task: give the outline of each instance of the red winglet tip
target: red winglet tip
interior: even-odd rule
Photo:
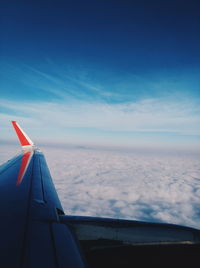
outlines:
[[[20,127],[16,121],[12,121],[12,123],[17,135],[22,146],[22,147],[26,148],[27,146],[31,146],[35,145],[33,143],[27,135]]]

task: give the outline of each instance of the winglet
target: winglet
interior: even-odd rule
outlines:
[[[22,130],[16,121],[12,121],[12,123],[18,137],[22,147],[24,150],[31,149],[33,149],[34,148],[34,144],[24,131]]]

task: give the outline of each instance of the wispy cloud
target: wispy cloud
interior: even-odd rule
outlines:
[[[110,78],[103,73],[100,80],[97,79],[95,71],[91,72],[94,77],[90,74],[88,74],[88,70],[83,71],[79,70],[74,71],[70,66],[60,67],[50,61],[48,71],[30,66],[26,64],[22,64],[18,67],[10,66],[5,67],[4,73],[11,76],[13,85],[9,86],[16,89],[13,93],[17,98],[11,95],[2,97],[0,109],[1,115],[1,121],[5,126],[7,120],[15,119],[21,122],[28,124],[31,128],[34,126],[43,128],[41,136],[48,134],[49,138],[55,138],[64,140],[71,130],[71,136],[77,136],[79,140],[84,131],[87,132],[87,140],[94,139],[96,135],[108,137],[110,134],[109,142],[118,138],[126,140],[127,135],[129,135],[129,143],[131,139],[130,133],[139,133],[135,141],[139,143],[142,141],[142,135],[146,133],[156,134],[154,140],[159,140],[159,133],[163,135],[169,133],[190,137],[200,135],[200,112],[199,99],[195,98],[195,94],[190,96],[185,92],[181,95],[172,87],[178,84],[166,82],[164,87],[171,86],[171,90],[174,90],[173,94],[161,94],[162,90],[161,82],[154,83],[146,78],[142,84],[141,77],[136,75],[130,75],[127,81],[119,79],[120,83],[116,85],[118,79],[116,78],[113,86]],[[59,136],[55,136],[55,128],[60,132]],[[104,76],[107,80],[103,82]],[[9,72],[5,71],[8,67]],[[86,130],[94,130],[90,132]],[[150,90],[149,94],[146,93]]]
[[[92,103],[70,99],[70,101],[54,102],[18,102],[5,100],[1,99],[1,107],[5,109],[5,112],[2,112],[2,118],[7,115],[7,110],[9,110],[9,115],[13,110],[13,117],[17,113],[24,114],[24,117],[37,121],[41,124],[48,124],[51,122],[58,126],[67,127],[77,127],[98,128],[106,130],[127,131],[142,131],[147,132],[151,131],[160,132],[175,132],[183,134],[200,134],[200,129],[199,125],[200,119],[200,108],[191,102],[187,100],[172,103],[162,99],[147,99],[133,103],[115,104],[111,104],[91,102]]]
[[[27,97],[34,100],[34,96],[41,97],[37,100],[52,100],[73,98],[79,100],[104,102],[113,103],[120,103],[133,102],[144,99],[157,98],[166,98],[172,101],[189,97],[190,99],[194,98],[199,99],[199,70],[186,70],[181,73],[175,71],[171,73],[163,73],[159,72],[155,74],[138,74],[122,72],[120,73],[109,70],[100,70],[97,66],[92,67],[67,65],[59,65],[48,59],[39,68],[26,64],[22,64],[14,65],[6,63],[2,64],[1,70],[2,80],[7,79],[6,84],[2,83],[2,92],[8,90],[3,87],[11,87],[14,96],[16,92],[20,93],[22,100]],[[30,92],[27,96],[26,92]]]

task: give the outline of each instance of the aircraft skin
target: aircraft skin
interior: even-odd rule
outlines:
[[[0,211],[1,215],[0,230],[0,267],[46,267],[50,268],[57,267],[85,267],[85,266],[76,243],[67,226],[59,222],[59,214],[64,214],[63,209],[59,200],[55,189],[47,166],[43,154],[35,148],[33,144],[20,129],[16,122],[12,122],[16,130],[23,149],[23,153],[2,166],[0,172]]]
[[[152,262],[153,267],[163,267],[163,257],[171,261],[169,256],[180,258],[184,265],[189,262],[191,268],[191,261],[196,262],[200,247],[200,231],[192,228],[174,225],[122,220],[87,217],[69,216],[65,215],[51,178],[44,156],[41,151],[37,149],[31,140],[15,121],[11,121],[22,146],[22,153],[0,166],[0,268],[21,268],[38,267],[57,268],[68,267],[72,268],[81,267],[132,267],[137,264],[137,267],[144,267]],[[188,249],[193,255],[192,259],[187,259],[187,255]]]

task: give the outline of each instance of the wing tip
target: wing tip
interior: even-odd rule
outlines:
[[[11,121],[17,135],[21,145],[23,149],[30,149],[34,147],[34,144],[28,136],[22,129],[17,122],[18,121]]]

